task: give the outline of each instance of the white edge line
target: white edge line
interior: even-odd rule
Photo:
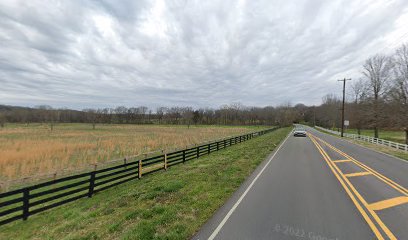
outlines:
[[[388,156],[388,157],[396,159],[408,164],[408,160],[405,160],[399,157],[383,152],[380,151],[363,145],[359,144],[357,139],[356,141],[357,143],[351,141],[351,139],[339,139],[347,142],[358,146],[364,148],[368,150],[374,151],[374,152]],[[391,149],[389,150],[394,150],[398,151],[398,149],[389,148]],[[371,142],[370,144],[372,144]],[[385,147],[387,147],[386,145]]]
[[[380,151],[369,147],[363,146],[365,145],[360,144],[358,140],[355,141],[357,142],[352,142],[352,139],[346,138],[341,138],[337,136],[332,135],[322,131],[312,128],[313,129],[320,133],[325,134],[329,136],[337,138],[339,140],[344,141],[348,143],[353,144],[357,146],[361,147],[365,149],[373,151],[377,153],[382,154],[395,159],[403,162],[407,164],[408,164],[408,160],[405,160],[399,157],[386,153]],[[392,148],[389,149],[392,150],[397,150],[398,152],[398,149]],[[370,143],[371,144],[375,145],[376,144]],[[388,146],[383,145],[386,147]],[[363,142],[365,142],[364,140]]]
[[[291,134],[293,130],[292,130],[285,139],[276,150],[274,154],[273,154],[265,165],[262,169],[252,181],[251,183],[237,201],[216,228],[213,232],[208,239],[209,240],[213,240],[219,232],[229,218],[247,194],[254,184],[275,156],[280,149],[291,135]]]

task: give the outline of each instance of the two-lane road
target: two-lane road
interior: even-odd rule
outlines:
[[[227,202],[202,228],[192,239],[309,239],[313,240],[332,239],[408,239],[408,162],[373,151],[312,129],[308,128],[308,138],[296,138],[290,135],[269,159],[265,161]]]

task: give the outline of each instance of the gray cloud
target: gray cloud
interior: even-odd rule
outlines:
[[[312,104],[318,104],[323,95],[341,90],[335,79],[346,76],[357,79],[364,59],[378,52],[388,52],[408,38],[402,38],[407,31],[402,22],[408,20],[408,2],[404,0],[384,1],[361,0],[327,1],[320,0],[260,1],[86,1],[10,1],[0,2],[0,104],[7,104],[31,106],[41,104],[72,108],[145,105],[152,107],[163,105],[188,105],[196,107],[209,106],[214,107],[233,102],[256,106],[275,105],[286,102]]]

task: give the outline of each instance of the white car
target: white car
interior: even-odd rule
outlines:
[[[296,136],[305,137],[308,135],[306,135],[306,131],[305,130],[301,128],[298,128],[294,130],[293,136],[298,137]]]

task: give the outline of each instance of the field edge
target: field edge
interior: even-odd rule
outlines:
[[[147,176],[139,182],[135,181],[101,193],[90,199],[85,199],[32,217],[26,222],[18,222],[4,226],[0,234],[0,238],[10,239],[15,238],[23,239],[40,238],[84,239],[186,239],[193,236],[212,215],[233,193],[257,167],[275,148],[287,135],[292,128],[284,128],[210,155],[170,169],[156,175]],[[229,164],[224,163],[229,160]]]

